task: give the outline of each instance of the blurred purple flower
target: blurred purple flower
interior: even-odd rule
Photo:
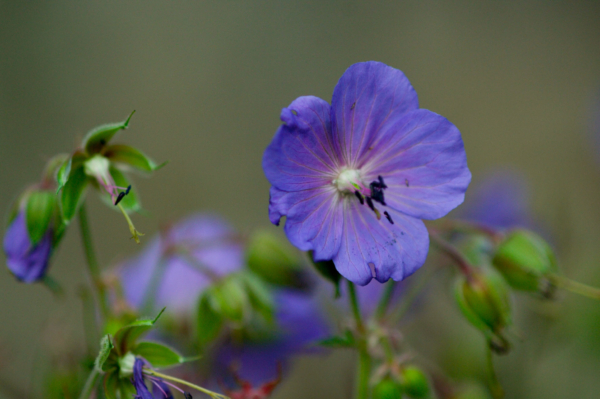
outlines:
[[[6,256],[8,268],[14,275],[19,280],[26,283],[32,283],[40,280],[44,277],[49,264],[49,259],[52,252],[52,246],[53,234],[52,229],[49,228],[38,243],[33,246],[29,237],[27,227],[25,215],[24,211],[20,211],[11,223],[6,232],[4,239],[4,251]]]
[[[190,313],[194,308],[199,294],[217,277],[232,273],[242,268],[244,264],[242,244],[237,239],[235,230],[219,217],[205,214],[198,214],[189,217],[168,229],[165,233],[153,239],[149,245],[138,256],[124,264],[120,270],[125,297],[130,304],[138,309],[147,306],[147,301],[152,301],[152,309],[158,309],[167,306],[170,312],[178,314]]]
[[[421,219],[435,219],[443,216],[461,203],[471,178],[460,132],[447,119],[428,110],[420,109],[416,93],[402,72],[377,61],[353,64],[340,79],[334,91],[331,106],[325,101],[312,96],[300,97],[281,112],[282,125],[263,155],[263,168],[271,185],[269,211],[271,223],[278,224],[282,216],[286,216],[285,231],[290,241],[301,250],[313,250],[315,261],[333,260],[339,272],[348,279],[363,286],[374,277],[382,283],[390,279],[401,280],[416,271],[425,261],[429,247],[428,233]]]
[[[529,211],[529,195],[526,182],[517,172],[497,171],[485,178],[470,191],[466,201],[458,215],[464,219],[483,224],[489,227],[500,229],[507,229],[517,227],[525,227],[530,228],[534,226]]]
[[[214,370],[217,376],[231,376],[231,366],[240,366],[236,371],[240,378],[248,381],[256,386],[272,380],[277,377],[279,365],[284,367],[291,356],[309,351],[309,345],[327,337],[331,332],[315,296],[305,292],[294,290],[278,290],[275,294],[277,332],[267,340],[260,342],[245,342],[240,345],[228,344],[219,349]]]

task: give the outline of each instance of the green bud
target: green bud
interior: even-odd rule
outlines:
[[[123,356],[118,359],[119,371],[119,378],[125,378],[130,377],[133,373],[134,364],[136,359],[134,353],[128,352]]]
[[[373,399],[401,399],[403,392],[403,387],[399,382],[395,381],[391,378],[387,377],[382,380],[376,384],[373,390]]]
[[[248,267],[255,273],[268,282],[277,285],[295,287],[300,288],[306,285],[306,280],[302,275],[302,264],[298,253],[287,241],[265,230],[257,230],[251,237],[248,245],[246,254]]]
[[[499,245],[493,257],[493,265],[502,273],[506,280],[513,288],[521,290],[541,293],[544,297],[551,297],[555,288],[549,276],[557,270],[556,260],[553,252],[549,245],[539,236],[531,231],[518,229],[510,232]]]
[[[244,318],[246,311],[249,307],[249,299],[244,285],[237,276],[234,275],[224,280],[217,285],[213,286],[211,291],[216,309],[217,312],[229,320],[241,322]]]
[[[502,332],[511,322],[511,316],[508,286],[500,274],[494,268],[484,265],[467,278],[465,277],[459,279],[456,286],[455,296],[460,309],[469,322],[486,334],[493,349],[498,352],[505,352],[508,348],[508,343],[502,336]]]
[[[419,368],[415,366],[407,366],[401,370],[401,376],[403,383],[404,392],[409,396],[416,399],[425,398],[429,396],[430,388],[428,379],[424,372]]]

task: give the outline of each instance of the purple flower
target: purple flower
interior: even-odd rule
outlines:
[[[6,232],[4,239],[4,250],[6,257],[8,267],[15,277],[21,281],[27,283],[32,283],[41,280],[44,276],[48,267],[52,250],[53,230],[49,228],[38,243],[33,246],[29,237],[24,210],[20,211],[11,223]]]
[[[217,355],[215,372],[220,376],[231,374],[231,365],[238,365],[237,373],[241,379],[251,382],[254,387],[277,378],[278,366],[285,366],[288,360],[292,355],[305,352],[310,344],[327,337],[331,331],[321,311],[315,296],[296,290],[280,290],[275,293],[277,331],[269,339],[259,342],[244,342],[238,345],[230,344],[221,347]]]
[[[310,96],[300,97],[281,112],[282,125],[263,155],[263,168],[271,185],[269,211],[271,223],[278,224],[282,216],[286,216],[285,231],[290,241],[301,250],[313,250],[315,260],[333,260],[339,272],[348,279],[363,286],[374,277],[382,283],[390,279],[401,280],[416,271],[425,261],[429,243],[427,230],[421,219],[435,219],[443,216],[461,203],[471,178],[460,133],[456,127],[443,117],[419,107],[416,93],[402,72],[378,62],[366,62],[352,65],[343,75],[334,90],[331,107],[326,101]]]
[[[529,213],[529,197],[526,183],[521,176],[514,172],[498,171],[484,178],[482,182],[475,187],[468,197],[459,214],[462,218],[483,224],[492,228],[505,229],[517,227],[533,227],[533,223]]]
[[[219,217],[205,214],[198,214],[188,218],[172,227],[151,242],[140,255],[124,264],[120,270],[125,297],[129,303],[138,309],[148,305],[151,300],[152,309],[158,309],[167,306],[170,313],[187,314],[195,308],[198,295],[216,278],[237,271],[243,267],[243,249],[231,227]]]

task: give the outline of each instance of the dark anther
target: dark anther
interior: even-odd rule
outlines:
[[[114,204],[115,206],[119,204],[122,199],[127,195],[128,195],[130,191],[132,186],[130,185],[129,185],[126,190],[119,193],[116,200]]]
[[[381,175],[379,175],[378,178],[380,187],[383,189],[385,189],[389,187],[385,184],[383,179]]]
[[[358,191],[354,191],[354,192],[356,196],[359,200],[362,206],[364,203],[364,199],[360,192]]]
[[[355,108],[356,102],[354,102],[351,107],[350,110],[353,110]]]
[[[380,186],[378,182],[374,181],[374,182],[370,183],[371,194],[371,198],[375,201],[376,201],[382,204],[382,205],[386,205],[384,198],[383,188]]]
[[[124,192],[120,192],[118,195],[118,196],[114,204],[115,206],[119,204],[121,200],[125,197],[126,193]]]
[[[390,215],[387,211],[384,211],[384,214],[386,218],[390,223],[390,224],[394,224],[394,223]]]
[[[193,399],[192,395],[188,392],[184,392],[184,395],[185,399]]]
[[[372,201],[370,197],[366,197],[366,200],[367,204],[372,211],[375,211],[375,209]]]
[[[409,187],[409,183],[408,179],[405,179],[405,183],[406,187]]]

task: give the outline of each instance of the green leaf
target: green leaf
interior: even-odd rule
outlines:
[[[141,210],[142,208],[136,193],[136,189],[132,187],[129,193],[119,202],[127,212],[136,212]],[[109,171],[116,185],[122,187],[127,187],[131,184],[125,175],[115,167],[111,166]],[[119,208],[113,206],[115,205],[110,198],[107,193],[106,197],[116,210]]]
[[[56,201],[56,197],[53,192],[45,191],[32,191],[27,201],[26,212],[26,219],[28,234],[31,241],[32,245],[36,245],[42,238],[46,232],[55,210]]]
[[[166,162],[158,165],[143,153],[135,148],[127,145],[119,144],[114,144],[106,147],[103,155],[111,160],[111,162],[120,163],[145,172],[151,172],[157,170],[166,165]]]
[[[114,343],[118,353],[121,356],[130,351],[135,345],[136,340],[151,329],[162,314],[165,309],[164,307],[154,319],[146,319],[138,320],[118,330],[115,335],[114,339]]]
[[[197,337],[199,342],[202,346],[213,340],[219,333],[223,324],[222,316],[215,311],[211,298],[209,296],[209,291],[205,291],[200,297],[198,304],[197,321]]]
[[[72,164],[72,159],[70,156],[60,167],[57,172],[56,180],[58,185],[56,193],[57,193],[57,195],[67,182],[68,181],[71,170]]]
[[[164,368],[182,364],[188,360],[171,348],[167,346],[157,343],[144,341],[146,342],[141,342],[131,351],[136,355],[142,357],[150,363],[154,368]]]
[[[101,347],[98,355],[95,360],[95,368],[99,371],[103,372],[107,370],[104,367],[106,361],[109,357],[111,352],[114,347],[110,335],[106,334],[101,340],[100,345]]]
[[[85,174],[83,166],[73,170],[72,171],[69,178],[62,190],[60,203],[61,207],[62,217],[65,224],[69,224],[72,219],[78,210],[84,196],[89,180],[88,176]]]
[[[319,341],[319,345],[331,348],[350,348],[355,347],[356,343],[353,335],[351,331],[346,330],[343,336],[333,336]]]
[[[83,141],[83,146],[88,155],[94,154],[100,152],[104,147],[114,136],[119,130],[126,129],[131,118],[135,111],[133,111],[125,121],[121,122],[102,125],[91,130],[85,137]]]

